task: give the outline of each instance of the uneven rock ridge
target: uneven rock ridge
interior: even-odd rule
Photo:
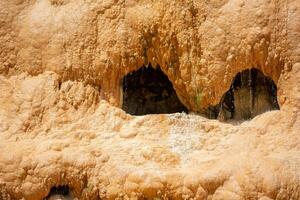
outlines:
[[[179,1],[163,0],[157,1],[145,0],[0,0],[0,200],[77,199],[81,200],[114,199],[226,199],[231,200],[248,199],[271,200],[300,199],[300,117],[300,5],[299,0],[252,0],[187,0]],[[150,79],[153,72],[160,73],[158,81]],[[160,112],[165,114],[149,114],[149,111]],[[140,84],[136,92],[133,84]]]

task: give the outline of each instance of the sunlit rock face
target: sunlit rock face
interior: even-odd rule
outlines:
[[[300,5],[298,0],[278,1],[259,0],[255,1],[232,0],[210,1],[130,0],[126,1],[58,0],[0,0],[0,200],[76,199],[81,200],[116,199],[229,199],[277,199],[300,199],[300,141],[299,137],[300,77]],[[142,76],[136,76],[136,72],[151,64],[154,71],[161,70],[158,74],[146,70],[144,85]],[[137,85],[131,84],[131,76],[140,78]],[[130,86],[126,92],[123,82],[129,77]],[[146,104],[138,104],[136,99],[145,100]],[[156,78],[164,77],[162,82]]]

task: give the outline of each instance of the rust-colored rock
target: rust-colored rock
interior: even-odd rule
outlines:
[[[45,198],[86,199],[257,199],[300,199],[300,139],[299,135],[300,125],[299,117],[300,99],[300,4],[298,0],[282,1],[257,0],[253,1],[235,0],[188,1],[112,0],[93,1],[89,0],[0,0],[0,200],[16,199],[37,200]],[[219,104],[238,73],[251,68],[256,68],[277,85],[277,99],[280,109],[260,114],[258,105],[255,111],[259,115],[248,121],[227,123],[209,119],[203,116],[209,109]],[[182,113],[135,116],[128,115],[121,109],[123,100],[122,82],[125,75],[151,63],[152,67],[158,65],[171,82],[179,99],[189,111],[189,114]]]

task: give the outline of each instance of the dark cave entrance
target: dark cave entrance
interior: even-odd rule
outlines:
[[[181,112],[187,112],[186,107],[180,102],[174,89],[172,84],[168,78],[162,71],[158,65],[155,69],[151,65],[147,66],[144,66],[137,70],[125,76],[122,83],[123,87],[123,100],[122,109],[128,113],[134,115],[159,114],[163,114]]]
[[[248,69],[238,73],[234,79],[230,88],[224,95],[218,107],[217,118],[221,120],[247,120],[253,118],[258,115],[270,110],[278,110],[279,106],[277,100],[277,88],[273,80],[267,77],[260,71],[256,69],[252,68],[253,69]]]
[[[44,200],[47,200],[54,196],[59,197],[69,197],[71,196],[70,191],[70,189],[68,185],[58,185],[60,186],[55,186],[51,188],[49,193],[47,197],[44,198]]]

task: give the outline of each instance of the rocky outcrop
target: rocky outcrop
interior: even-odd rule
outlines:
[[[198,111],[211,105],[216,105],[230,86],[231,82],[237,73],[248,68],[255,67],[278,83],[282,70],[290,69],[292,64],[299,61],[299,45],[295,41],[299,40],[299,17],[298,13],[299,5],[294,1],[289,2],[283,1],[269,2],[265,1],[249,2],[239,1],[181,2],[161,1],[157,2],[145,1],[138,2],[102,1],[97,3],[82,1],[25,1],[13,0],[8,3],[1,1],[1,16],[3,26],[1,26],[1,70],[3,74],[10,75],[26,72],[31,75],[35,75],[48,71],[54,71],[59,75],[61,81],[72,80],[84,81],[97,86],[101,86],[101,96],[112,104],[120,106],[120,81],[128,73],[150,62],[154,65],[159,64],[173,84],[176,91],[183,103],[193,111]]]
[[[138,1],[40,0],[0,0],[0,171],[0,200],[21,199],[36,200],[55,195],[61,196],[65,193],[51,189],[63,186],[69,188],[66,198],[93,199],[299,199],[300,178],[299,170],[300,162],[299,119],[300,91],[298,82],[300,77],[300,24],[299,5],[298,1],[268,1],[264,0],[248,1],[239,0],[209,1]],[[278,102],[280,109],[257,115],[254,119],[240,123],[225,123],[198,115],[219,104],[238,73],[254,67],[276,84]],[[135,116],[128,115],[122,109],[122,81],[126,75],[150,63],[154,66],[158,65],[171,82],[179,99],[191,114],[178,113],[174,114]]]

